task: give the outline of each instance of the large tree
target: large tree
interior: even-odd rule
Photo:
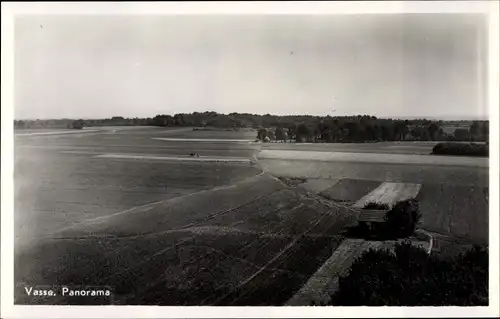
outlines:
[[[258,130],[257,139],[258,139],[262,141],[264,141],[267,136],[267,132],[268,133],[266,129],[260,129]]]
[[[430,123],[428,127],[429,137],[430,135],[431,140],[435,140],[436,138],[436,134],[439,130],[439,126],[435,123]]]
[[[275,136],[276,140],[284,140],[286,139],[285,134],[285,132],[283,128],[281,127],[277,127],[275,131]]]
[[[311,139],[312,135],[312,133],[308,126],[303,123],[301,123],[297,128],[296,138],[298,142],[308,141]]]

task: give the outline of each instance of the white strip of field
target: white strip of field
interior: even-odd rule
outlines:
[[[253,140],[247,139],[208,139],[184,138],[153,138],[151,139],[159,140],[175,142],[229,142],[244,143],[248,143],[253,142]]]
[[[352,207],[359,208],[363,208],[367,203],[371,202],[375,202],[385,204],[392,205],[402,200],[413,198],[417,196],[421,188],[421,184],[405,183],[401,183],[385,182],[368,194],[363,197],[357,202]]]
[[[118,159],[148,160],[153,160],[174,161],[178,161],[209,162],[216,162],[251,163],[251,160],[247,158],[241,158],[219,157],[190,157],[176,156],[178,157],[170,156],[158,156],[140,155],[118,154],[102,154],[94,156],[97,158]]]
[[[47,135],[51,135],[70,134],[79,134],[83,133],[98,132],[102,130],[93,129],[89,130],[71,130],[43,132],[18,133],[16,133],[15,136],[30,136]]]
[[[271,150],[263,149],[258,156],[259,159],[283,159],[292,160],[315,161],[348,162],[383,163],[393,164],[434,165],[459,166],[483,167],[485,168],[489,167],[488,158],[463,157],[457,156],[416,155],[410,154],[365,153],[341,152],[331,152],[295,150]]]

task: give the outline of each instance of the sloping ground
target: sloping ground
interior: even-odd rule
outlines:
[[[262,148],[268,150],[293,150],[324,152],[345,152],[368,153],[379,152],[401,154],[422,154],[427,155],[431,153],[432,149],[436,142],[426,142],[412,141],[410,142],[388,142],[366,143],[269,143],[263,144]]]
[[[381,183],[377,181],[373,181],[357,179],[342,179],[331,187],[326,189],[319,194],[323,196],[335,201],[348,202],[355,202],[378,187]]]
[[[329,181],[310,179],[300,185],[309,192],[316,193],[337,202],[341,202],[345,205],[353,204],[352,208],[361,208],[368,202],[372,201],[393,204],[399,200],[410,198],[415,198],[419,201],[422,218],[419,227],[446,236],[446,240],[440,240],[447,249],[453,249],[453,245],[464,246],[451,237],[455,237],[470,243],[488,244],[488,187],[429,183],[420,184],[408,183],[380,183],[376,181],[372,181],[351,179],[331,180],[332,186],[322,191],[315,184],[325,186]]]
[[[457,237],[470,239],[477,243],[484,244],[488,244],[488,203],[487,199],[488,187],[482,187],[462,186],[443,184],[424,184],[421,189],[417,198],[420,202],[420,208],[422,215],[422,228],[440,233]]]
[[[390,164],[436,165],[447,166],[488,167],[488,158],[479,158],[455,156],[449,156],[443,157],[439,156],[427,155],[399,154],[375,153],[377,152],[369,153],[341,152],[301,151],[302,150],[275,150],[263,149],[259,154],[259,159],[272,159],[318,161],[347,162],[385,163]]]
[[[324,191],[325,190],[330,188],[338,182],[338,180],[332,179],[308,179],[307,181],[299,185],[301,187],[307,191],[313,193],[318,194]]]
[[[416,165],[402,162],[392,163],[381,163],[355,162],[356,155],[352,155],[352,161],[343,161],[335,162],[307,160],[279,159],[263,159],[259,157],[259,165],[263,170],[276,176],[289,177],[297,177],[311,179],[349,179],[379,181],[380,182],[396,182],[417,183],[421,184],[430,183],[442,183],[467,186],[488,186],[489,171],[487,167],[482,167],[441,165],[424,165],[420,164]]]
[[[280,305],[290,298],[331,254],[341,242],[340,230],[353,222],[352,217],[345,209],[328,204],[297,189],[288,188],[278,180],[261,174],[231,187],[222,187],[139,207],[122,213],[100,218],[62,230],[51,238],[40,241],[38,245],[16,257],[16,303],[65,304],[109,304],[212,305]],[[108,286],[113,295],[108,300],[62,296],[60,289],[63,284],[69,287]],[[59,295],[55,297],[28,298],[23,289],[32,285],[53,286]]]
[[[243,163],[228,163],[173,161],[97,158],[91,155],[79,154],[62,154],[52,149],[41,151],[30,149],[20,149],[16,143],[16,152],[14,178],[15,238],[16,249],[23,249],[42,237],[46,236],[61,228],[70,226],[75,223],[94,218],[109,215],[135,207],[223,185],[229,185],[262,172],[257,166]],[[101,144],[100,148],[112,148]],[[191,150],[185,149],[186,155]],[[223,156],[225,151],[219,151]]]

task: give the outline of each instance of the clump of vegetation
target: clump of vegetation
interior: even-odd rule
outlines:
[[[384,203],[373,202],[369,202],[365,204],[364,209],[375,210],[389,210],[390,208],[390,206],[388,204]]]
[[[435,145],[432,151],[432,154],[443,155],[456,155],[477,156],[485,156],[483,157],[489,156],[489,145],[485,144],[471,143],[453,143],[447,142],[449,143],[439,143]]]
[[[390,240],[410,237],[414,232],[421,219],[419,204],[417,200],[413,199],[407,199],[396,203],[391,209],[388,204],[374,203],[367,203],[363,209],[380,210],[387,210],[384,222],[365,222],[361,221],[357,226],[349,228],[346,232],[346,237],[352,237],[376,240]]]
[[[460,255],[444,259],[434,255],[428,255],[423,249],[413,246],[409,242],[396,245],[395,252],[371,250],[363,254],[352,266],[348,275],[339,279],[339,289],[333,296],[330,304],[341,306],[488,306],[488,248],[476,247]]]
[[[399,238],[403,238],[411,236],[414,232],[417,226],[421,219],[421,215],[418,201],[414,199],[409,199],[407,200],[401,201],[395,204],[393,208],[387,213],[386,218],[387,222],[385,225],[386,230],[393,236]]]

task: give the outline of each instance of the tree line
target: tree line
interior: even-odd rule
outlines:
[[[14,125],[15,129],[31,128],[73,128],[103,126],[157,126],[168,127],[172,126],[211,127],[230,129],[251,128],[258,130],[257,138],[266,141],[276,140],[281,141],[291,140],[299,142],[367,142],[408,140],[423,141],[487,141],[489,134],[489,121],[433,121],[425,119],[402,120],[398,119],[384,119],[366,115],[333,117],[329,116],[319,116],[297,115],[282,116],[266,114],[262,115],[243,113],[222,114],[211,111],[205,112],[181,113],[173,115],[157,115],[152,118],[126,118],[119,116],[103,119],[87,119],[31,120],[15,120]]]
[[[279,124],[274,128],[259,128],[256,138],[263,141],[275,141],[318,142],[330,143],[335,142],[368,142],[393,141],[489,141],[489,121],[476,121],[460,123],[460,126],[451,125],[445,121],[381,119],[368,116],[360,116],[358,117],[349,117],[323,118],[308,122]]]

